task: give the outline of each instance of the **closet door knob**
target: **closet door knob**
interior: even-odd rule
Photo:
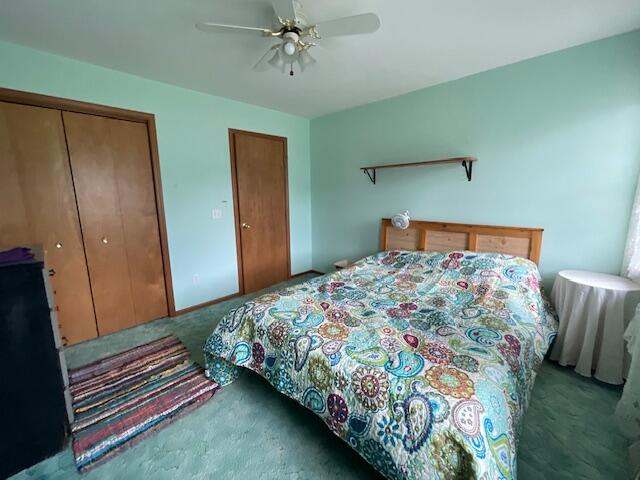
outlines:
[[[62,242],[56,242],[55,246],[57,249],[61,249],[63,245]]]
[[[108,244],[108,239],[105,237],[104,236],[101,240],[103,244]]]
[[[242,223],[242,228],[245,229],[250,229],[251,227],[250,225],[246,223]]]

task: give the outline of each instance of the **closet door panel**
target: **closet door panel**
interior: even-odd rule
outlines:
[[[48,265],[52,270],[51,282],[54,290],[62,336],[70,343],[77,343],[97,336],[97,331],[90,287],[64,133],[61,112],[57,110],[23,105],[0,102],[0,247],[41,244],[45,252]]]
[[[22,132],[20,117],[23,117],[21,109],[15,109],[13,104],[0,103],[0,203],[1,207],[0,222],[0,248],[5,248],[23,244],[28,244],[32,241],[27,214],[27,208],[22,192],[22,177],[24,173],[24,167],[29,163],[21,158],[24,154],[20,151],[21,144],[25,143],[27,132]],[[13,131],[19,130],[18,139]]]
[[[108,128],[109,119],[79,114],[63,112],[64,121],[84,240],[94,300],[94,305],[100,336],[136,325],[122,223],[120,219],[120,203],[118,198],[114,159]]]
[[[166,316],[168,312],[163,264],[150,153],[148,132],[146,124],[125,121],[111,120],[112,145],[115,153],[117,186],[121,208],[121,216],[125,237],[125,246],[127,253],[132,291],[137,323],[141,323]]]
[[[107,334],[167,315],[166,296],[147,131],[145,124],[90,115],[65,112],[64,119],[70,156],[94,297],[95,310],[100,334]]]

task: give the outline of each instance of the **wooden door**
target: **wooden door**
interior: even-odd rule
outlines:
[[[232,169],[235,185],[236,231],[239,236],[239,263],[241,290],[248,294],[288,279],[290,274],[287,174],[287,146],[285,138],[230,130]]]
[[[146,124],[85,114],[64,112],[63,116],[85,247],[99,333],[103,335],[168,315],[167,301],[148,135]]]
[[[87,268],[69,164],[61,113],[59,110],[0,102],[0,247],[42,244],[48,265],[52,270],[51,284],[54,290],[62,336],[70,343],[76,343],[97,336],[97,331]]]

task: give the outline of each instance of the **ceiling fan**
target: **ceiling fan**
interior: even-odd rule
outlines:
[[[294,76],[294,64],[299,65],[301,72],[316,62],[308,50],[317,45],[317,41],[326,38],[340,36],[372,33],[378,30],[381,22],[375,13],[365,13],[317,23],[310,22],[302,11],[302,6],[299,0],[272,0],[272,5],[277,23],[275,28],[223,24],[211,22],[196,23],[196,28],[205,32],[223,33],[236,32],[256,33],[268,38],[277,40],[253,67],[253,71],[265,71],[272,67],[283,72],[289,67],[289,75]]]

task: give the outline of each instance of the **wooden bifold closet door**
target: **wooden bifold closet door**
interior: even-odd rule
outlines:
[[[148,135],[146,124],[86,114],[63,112],[64,123],[93,297],[99,334],[103,335],[168,315],[168,309]]]
[[[10,103],[0,102],[0,249],[23,245],[41,244],[45,251],[61,327],[61,335],[70,343],[76,343],[98,335],[93,307],[91,292],[70,169],[61,112],[57,110]]]
[[[42,245],[50,272],[61,333],[66,342],[72,344],[166,316],[169,310],[162,245],[149,128],[146,121],[132,121],[10,102],[0,101],[0,249],[18,246]],[[42,100],[48,104],[50,96]]]

